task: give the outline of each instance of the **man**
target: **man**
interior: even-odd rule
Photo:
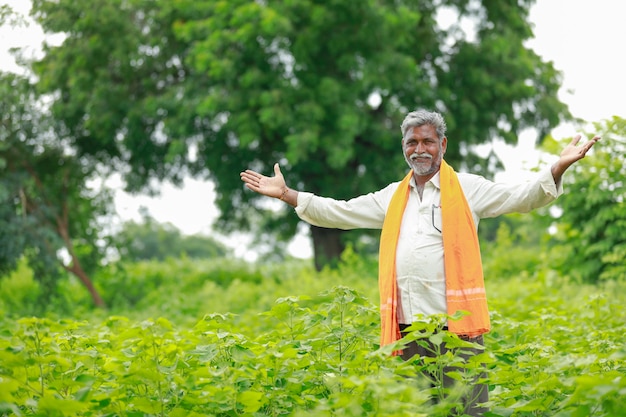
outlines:
[[[532,181],[522,184],[506,184],[496,183],[472,174],[456,173],[443,159],[447,147],[446,124],[440,113],[418,110],[407,114],[401,126],[403,155],[411,170],[402,181],[393,183],[381,190],[346,201],[340,201],[290,189],[286,184],[278,165],[274,165],[275,177],[267,177],[250,170],[241,173],[241,179],[249,189],[267,196],[278,198],[294,207],[299,217],[311,224],[321,227],[347,229],[361,228],[382,229],[379,262],[379,282],[381,306],[381,346],[395,342],[402,337],[402,331],[410,325],[416,315],[453,314],[458,311],[470,312],[458,321],[449,321],[447,329],[465,339],[483,345],[482,336],[490,327],[477,234],[479,219],[515,212],[526,212],[546,205],[562,194],[561,177],[568,167],[582,158],[600,138],[596,136],[579,147],[580,134],[568,144],[552,167],[543,171]],[[472,415],[481,415],[486,410],[478,404],[488,401],[487,387],[477,384],[469,397],[465,412]],[[428,354],[414,342],[402,350],[403,359]]]

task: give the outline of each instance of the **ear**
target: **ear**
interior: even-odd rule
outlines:
[[[445,153],[447,148],[447,137],[443,136],[445,137],[442,140],[442,156],[446,154]]]

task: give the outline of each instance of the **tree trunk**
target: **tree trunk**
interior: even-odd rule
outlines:
[[[67,271],[75,275],[83,284],[89,292],[96,307],[101,308],[106,307],[105,303],[94,286],[92,282],[85,272],[80,264],[79,260],[74,256],[72,256],[72,262],[71,266],[63,266]]]
[[[316,270],[320,271],[325,265],[333,265],[338,261],[345,248],[345,246],[340,238],[344,232],[343,230],[335,229],[323,228],[315,226],[310,226],[313,243],[314,255],[314,262]]]
[[[71,258],[71,263],[68,267],[61,262],[65,270],[75,275],[85,286],[89,292],[96,307],[101,308],[105,308],[106,304],[96,289],[91,280],[83,269],[78,257],[75,252],[72,240],[70,237],[68,224],[67,205],[64,205],[63,217],[57,217],[57,232],[62,238],[65,244],[65,246]]]

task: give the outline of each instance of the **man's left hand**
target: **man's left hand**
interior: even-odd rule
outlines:
[[[586,153],[592,148],[595,143],[601,139],[600,136],[595,136],[590,140],[581,146],[577,146],[577,145],[581,139],[581,135],[576,135],[569,144],[565,147],[561,153],[560,158],[560,162],[566,165],[566,169],[575,162],[585,157]]]
[[[551,167],[552,174],[556,183],[559,183],[564,172],[575,162],[585,157],[587,153],[593,146],[597,142],[601,139],[600,136],[595,136],[581,146],[577,146],[581,139],[581,135],[576,135],[568,145],[562,150],[559,160]]]

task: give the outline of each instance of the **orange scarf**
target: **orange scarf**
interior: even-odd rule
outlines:
[[[473,217],[455,172],[446,162],[442,160],[440,172],[442,219],[442,230],[446,284],[447,314],[452,315],[460,310],[471,313],[458,320],[449,320],[448,327],[451,332],[472,337],[488,332],[490,325],[478,238]],[[381,347],[401,339],[397,315],[396,251],[404,211],[410,194],[410,180],[413,173],[411,170],[399,185],[392,198],[385,217],[380,240],[379,281],[381,320]]]

